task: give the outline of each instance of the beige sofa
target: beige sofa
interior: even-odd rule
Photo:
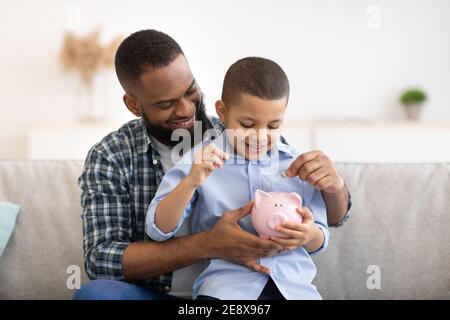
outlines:
[[[317,286],[325,299],[450,299],[450,164],[338,164],[338,168],[345,178],[353,196],[352,217],[344,227],[332,230],[330,244],[327,251],[315,259],[318,267]],[[73,272],[70,266],[79,266],[82,271],[82,282],[87,281],[83,269],[81,211],[76,181],[82,169],[82,161],[0,161],[0,201],[8,201],[20,204],[23,208],[18,217],[16,228],[0,261],[0,299],[70,299],[74,291],[67,288],[68,271]]]

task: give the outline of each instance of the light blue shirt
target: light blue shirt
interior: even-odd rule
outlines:
[[[325,240],[321,248],[310,254],[302,247],[280,254],[259,259],[259,263],[267,267],[272,271],[270,276],[286,299],[322,299],[312,282],[316,274],[316,268],[310,256],[322,252],[328,245],[329,235],[326,217],[326,209],[321,193],[299,178],[286,178],[281,174],[299,154],[294,148],[279,141],[267,155],[258,160],[250,161],[232,151],[224,133],[212,142],[231,156],[224,163],[223,168],[214,170],[211,174],[196,191],[177,226],[171,233],[163,233],[155,224],[155,210],[158,203],[171,192],[178,183],[187,176],[191,167],[193,156],[202,145],[197,145],[176,164],[164,177],[148,209],[146,220],[146,232],[155,241],[164,241],[174,236],[186,218],[192,214],[192,232],[199,232],[211,229],[224,212],[241,207],[253,199],[256,190],[284,192],[297,192],[301,196],[304,206],[308,207],[313,214],[316,225],[324,232]],[[241,299],[257,300],[268,280],[268,275],[253,271],[246,267],[221,259],[211,259],[205,262],[205,268],[194,283],[193,294],[194,299],[199,295],[205,295],[224,300]],[[248,215],[239,221],[240,226],[247,231],[256,234]]]

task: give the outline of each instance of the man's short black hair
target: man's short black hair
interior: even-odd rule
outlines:
[[[288,97],[290,88],[287,76],[281,67],[273,61],[265,58],[257,57],[248,57],[239,60],[230,66],[225,76],[222,91],[222,101],[227,105],[239,101],[240,94],[245,93],[266,100],[276,100],[284,97]]]
[[[120,45],[117,50],[115,57],[115,67],[117,76],[122,86],[125,90],[131,85],[139,83],[139,79],[144,72],[150,71],[164,67],[170,64],[179,54],[183,54],[182,49],[174,39],[162,32],[150,29],[136,32],[127,37]]]

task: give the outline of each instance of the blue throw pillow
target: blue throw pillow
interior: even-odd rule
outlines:
[[[0,202],[0,258],[6,246],[14,229],[16,221],[17,216],[20,211],[20,206],[12,203],[6,202]]]

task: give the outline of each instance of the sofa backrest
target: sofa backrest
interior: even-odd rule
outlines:
[[[342,164],[336,164],[352,193],[353,204],[350,221],[341,228],[331,230],[330,244],[326,252],[315,258],[318,268],[318,274],[315,282],[325,299],[413,299],[450,299],[450,164]],[[0,261],[0,299],[69,299],[74,292],[70,288],[71,276],[76,268],[80,268],[83,282],[87,281],[84,271],[80,198],[77,180],[83,168],[82,161],[14,161],[2,160],[0,164],[0,201],[9,201],[21,205],[22,210],[18,217],[16,227],[8,245]]]

